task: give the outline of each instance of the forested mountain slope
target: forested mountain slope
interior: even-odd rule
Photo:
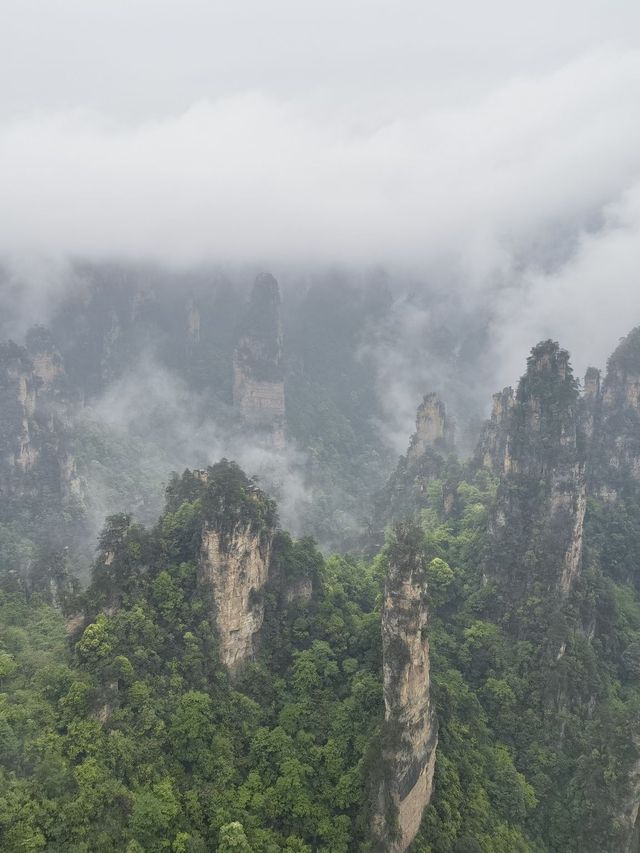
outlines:
[[[274,501],[235,464],[227,461],[171,479],[160,520],[146,528],[124,513],[107,519],[87,590],[56,598],[47,587],[3,574],[0,613],[0,848],[18,851],[324,851],[415,851],[419,853],[606,852],[637,851],[640,792],[640,607],[637,561],[640,477],[634,464],[640,439],[640,337],[636,330],[612,357],[603,382],[590,370],[582,393],[565,351],[549,340],[534,347],[518,388],[497,394],[493,413],[469,462],[458,459],[444,403],[427,396],[418,414],[417,434],[376,506],[378,529],[387,524],[385,543],[370,543],[371,557],[323,556],[309,539],[293,540],[279,525]],[[33,368],[20,352],[12,376]]]

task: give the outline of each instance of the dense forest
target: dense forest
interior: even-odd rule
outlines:
[[[640,853],[640,2],[355,0],[206,2],[202,0],[0,0],[0,853]]]
[[[344,311],[334,345],[317,335],[332,324],[322,314],[323,290],[309,290],[311,305],[282,308],[276,280],[262,275],[249,295],[221,286],[204,296],[197,281],[181,310],[187,326],[177,338],[175,289],[157,293],[92,285],[91,299],[77,297],[50,324],[2,347],[0,574],[0,849],[10,851],[185,851],[335,853],[412,850],[416,853],[614,853],[639,850],[640,748],[640,330],[634,330],[612,355],[605,376],[591,368],[582,384],[575,380],[567,353],[551,340],[534,347],[518,386],[495,395],[492,416],[477,433],[474,453],[460,452],[448,407],[431,392],[418,408],[415,436],[394,469],[374,424],[380,413],[370,365],[352,343],[358,323],[371,335],[375,315],[389,309],[384,288]],[[313,495],[293,536],[286,530],[273,495],[287,499],[282,467],[272,483],[228,459],[208,459],[201,449],[182,474],[169,476],[169,415],[154,431],[102,424],[86,414],[108,387],[121,388],[123,366],[151,341],[164,369],[178,376],[201,420],[212,417],[221,431],[278,459],[294,449],[305,461],[295,474]],[[103,520],[95,557],[92,523],[98,504],[90,473],[100,467],[101,498],[123,505]],[[472,432],[475,414],[458,431]]]

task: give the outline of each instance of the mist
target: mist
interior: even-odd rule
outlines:
[[[9,118],[0,124],[0,252],[8,268],[17,270],[39,312],[59,280],[59,269],[68,257],[144,260],[179,268],[213,262],[233,267],[251,263],[290,278],[309,269],[386,269],[394,278],[422,279],[470,300],[495,302],[497,346],[508,366],[500,380],[508,380],[523,356],[514,339],[526,334],[528,347],[540,334],[556,336],[567,326],[563,312],[570,305],[575,329],[597,314],[604,349],[587,356],[579,339],[566,341],[581,359],[597,359],[639,314],[640,302],[633,274],[633,243],[637,232],[640,155],[640,53],[600,50],[546,74],[508,82],[472,104],[393,118],[365,131],[339,116],[315,115],[297,104],[254,92],[198,103],[181,113],[125,125],[86,109]],[[624,318],[599,310],[604,281],[627,303]]]
[[[119,379],[88,405],[78,408],[75,413],[82,447],[79,451],[90,538],[94,539],[102,527],[105,516],[124,510],[145,523],[154,523],[164,504],[164,491],[171,473],[196,468],[204,468],[225,457],[236,461],[277,499],[281,523],[295,535],[302,535],[313,492],[304,481],[305,456],[291,445],[281,449],[272,448],[257,434],[234,427],[231,411],[213,416],[207,409],[206,401],[193,392],[180,377],[168,370],[148,351]],[[102,460],[92,459],[91,450],[97,447]]]
[[[539,77],[510,81],[471,105],[393,117],[369,129],[354,128],[344,117],[314,114],[299,105],[254,91],[196,103],[183,112],[126,126],[88,110],[10,118],[0,127],[0,179],[2,186],[0,250],[8,256],[36,255],[144,258],[182,266],[208,261],[234,264],[251,262],[276,268],[300,265],[392,266],[460,280],[461,286],[486,286],[488,280],[534,263],[552,267],[568,259],[582,231],[597,228],[604,209],[634,188],[640,164],[639,141],[640,53],[602,50]]]
[[[381,410],[372,416],[386,446],[396,455],[406,449],[420,397],[431,389],[441,393],[457,418],[462,449],[469,450],[494,390],[517,381],[531,345],[551,336],[571,351],[578,376],[592,363],[602,368],[619,338],[640,322],[640,12],[634,3],[543,3],[525,11],[496,0],[477,8],[467,4],[329,2],[303,11],[292,2],[227,4],[187,2],[178,10],[145,2],[84,4],[68,0],[53,7],[9,3],[0,40],[0,259],[4,272],[0,289],[3,335],[20,338],[32,323],[47,322],[77,278],[77,262],[149,265],[180,289],[185,271],[213,269],[238,282],[250,270],[269,269],[283,284],[286,297],[336,273],[360,286],[385,277],[392,294],[388,311],[356,343],[360,357],[375,365]],[[143,399],[145,412],[174,413],[157,445],[159,468],[202,464],[223,453],[245,458],[250,468],[283,470],[283,483],[305,465],[302,458],[266,462],[254,442],[239,443],[151,356],[138,362],[85,413],[116,430],[145,432],[122,401]],[[306,503],[296,477],[292,498],[283,504]]]
[[[321,0],[0,0],[0,781],[0,850],[253,851],[640,851],[640,2],[636,0]]]

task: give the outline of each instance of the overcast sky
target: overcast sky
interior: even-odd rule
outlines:
[[[506,324],[501,340],[507,367],[541,335],[557,335],[581,357],[602,360],[615,340],[640,318],[640,4],[635,0],[543,0],[538,3],[383,0],[220,2],[181,0],[0,0],[0,253],[11,258],[118,255],[185,264],[206,260],[261,264],[278,270],[290,265],[382,265],[440,278],[445,286],[469,288],[470,298],[495,298],[497,322]]]
[[[640,38],[640,12],[633,0],[566,0],[531,3],[412,0],[357,0],[220,2],[203,0],[2,0],[0,36],[0,108],[5,118],[35,111],[57,111],[84,107],[132,122],[184,112],[195,102],[255,91],[277,98],[293,99],[305,108],[323,106],[327,111],[344,110],[356,121],[384,121],[438,105],[447,108],[469,102],[516,77],[546,73],[607,44],[619,50],[635,49]]]

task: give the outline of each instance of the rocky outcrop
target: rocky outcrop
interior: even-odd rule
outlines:
[[[35,496],[44,491],[57,495],[61,501],[66,497],[79,496],[80,488],[75,461],[69,450],[66,438],[66,409],[64,368],[61,357],[43,330],[34,328],[27,337],[27,347],[21,347],[10,341],[0,346],[0,494],[7,500],[19,500]]]
[[[34,428],[33,418],[36,407],[36,395],[37,383],[29,357],[25,349],[10,342],[3,345],[0,351],[0,387],[2,420],[0,436],[3,466],[7,475],[0,480],[0,488],[3,494],[10,492],[15,488],[15,475],[31,469],[35,466],[38,456],[33,434]]]
[[[631,332],[620,344],[609,360],[603,383],[596,382],[593,372],[588,385],[585,379],[585,394],[589,398],[592,415],[592,492],[609,501],[614,501],[625,494],[634,493],[640,484],[640,326]]]
[[[633,762],[627,775],[628,785],[627,794],[621,803],[616,819],[616,823],[619,828],[621,843],[621,853],[636,853],[640,848],[640,758],[636,758]],[[640,751],[640,735],[636,735],[633,739],[633,748],[637,756]]]
[[[383,730],[383,777],[379,785],[377,810],[373,828],[376,850],[391,853],[403,853],[410,845],[418,832],[424,811],[431,798],[437,746],[437,724],[430,696],[430,665],[427,632],[428,621],[426,601],[426,566],[422,548],[422,530],[409,522],[397,525],[395,538],[391,545],[385,586],[382,623],[385,718]]]
[[[455,449],[454,441],[455,427],[453,420],[448,414],[444,402],[434,393],[426,394],[417,411],[416,420],[416,431],[411,438],[407,454],[401,457],[395,470],[384,487],[374,498],[374,515],[369,536],[372,542],[372,548],[380,547],[384,540],[384,527],[390,523],[401,520],[423,508],[427,503],[429,485],[436,480],[444,481],[441,510],[445,516],[451,512],[455,499],[455,489],[449,479],[449,456]]]
[[[7,588],[20,591],[28,596],[36,593],[63,612],[76,591],[69,569],[67,541],[71,530],[79,532],[83,508],[81,482],[72,450],[69,423],[69,405],[63,361],[44,329],[35,328],[28,333],[25,347],[9,342],[0,345],[0,522],[12,524],[30,545],[2,571],[1,583]]]
[[[507,387],[493,396],[493,405],[490,419],[485,425],[476,453],[476,459],[480,465],[495,472],[509,473],[512,466],[510,440],[511,433],[509,427],[512,411],[515,405],[515,397],[513,388]]]
[[[583,392],[580,402],[580,420],[582,429],[587,445],[587,453],[590,463],[593,457],[594,441],[599,436],[601,413],[601,373],[596,367],[589,367],[585,375],[583,383]]]
[[[491,515],[485,574],[498,585],[504,599],[521,602],[532,592],[546,594],[549,609],[563,606],[563,598],[573,590],[581,571],[587,495],[598,498],[587,529],[591,559],[599,562],[603,572],[636,583],[635,558],[625,561],[625,553],[636,554],[636,543],[626,523],[607,527],[602,519],[624,518],[636,505],[640,481],[640,329],[636,329],[621,344],[610,359],[605,377],[593,366],[586,371],[581,396],[573,378],[567,353],[549,340],[534,348],[516,394],[508,388],[494,398],[494,408],[477,450],[476,463],[490,469],[500,480],[494,509]],[[638,851],[640,842],[640,761],[631,758],[624,782],[614,796],[609,839],[616,837],[609,848],[585,836],[580,849]],[[576,695],[576,685],[564,684],[560,704],[574,702],[583,709],[584,699]],[[629,727],[628,753],[638,755],[637,724]],[[587,641],[592,642],[596,627],[587,620],[581,626]],[[559,661],[567,647],[566,638],[559,637],[556,652]],[[587,714],[593,716],[597,701],[595,697],[589,700]],[[606,530],[615,531],[612,557]],[[509,616],[517,624],[519,616]]]
[[[294,580],[287,584],[284,590],[284,599],[287,604],[294,604],[305,605],[311,600],[313,593],[313,579],[310,577],[302,577]]]
[[[280,297],[277,281],[271,275],[263,274],[256,279],[239,339],[234,353],[233,370],[233,394],[234,406],[246,427],[262,435],[269,444],[276,448],[283,448],[285,441],[285,406]]]
[[[594,367],[589,367],[586,372],[583,384],[584,397],[591,400],[598,399],[600,395],[601,371]]]
[[[586,444],[581,423],[578,387],[571,370],[568,353],[552,341],[545,341],[533,349],[515,396],[507,389],[494,398],[494,411],[480,442],[477,458],[501,479],[489,529],[489,558],[485,573],[500,584],[509,596],[520,597],[535,585],[542,590],[556,590],[565,595],[571,588],[581,568],[583,530],[586,505]]]
[[[231,671],[254,656],[257,636],[262,626],[264,617],[264,589],[268,581],[272,539],[272,533],[255,532],[249,524],[238,523],[233,529],[225,542],[220,532],[214,529],[206,529],[203,534],[200,556],[200,574],[202,581],[211,586],[215,604],[215,618],[221,662]]]
[[[232,672],[254,656],[264,619],[264,593],[271,576],[272,547],[276,528],[275,504],[233,463],[224,460],[207,470],[186,475],[194,496],[198,494],[203,506],[203,525],[199,555],[199,581],[211,593],[220,660]]]
[[[436,393],[431,393],[424,396],[423,400],[417,411],[416,420],[416,431],[411,440],[407,455],[408,464],[411,465],[420,460],[428,449],[433,448],[445,453],[453,451],[454,446],[455,426],[453,421],[447,414],[445,405]]]
[[[233,462],[224,459],[209,468],[187,471],[179,478],[174,478],[167,491],[167,511],[177,513],[184,502],[197,503],[199,509],[197,559],[199,584],[211,604],[220,661],[232,674],[256,655],[265,626],[271,632],[279,630],[280,614],[273,611],[289,605],[304,606],[313,595],[314,581],[322,558],[311,540],[303,539],[297,542],[277,527],[276,504]],[[102,575],[108,567],[109,553],[122,537],[117,533],[107,541],[103,533]],[[265,623],[274,614],[274,622]]]

